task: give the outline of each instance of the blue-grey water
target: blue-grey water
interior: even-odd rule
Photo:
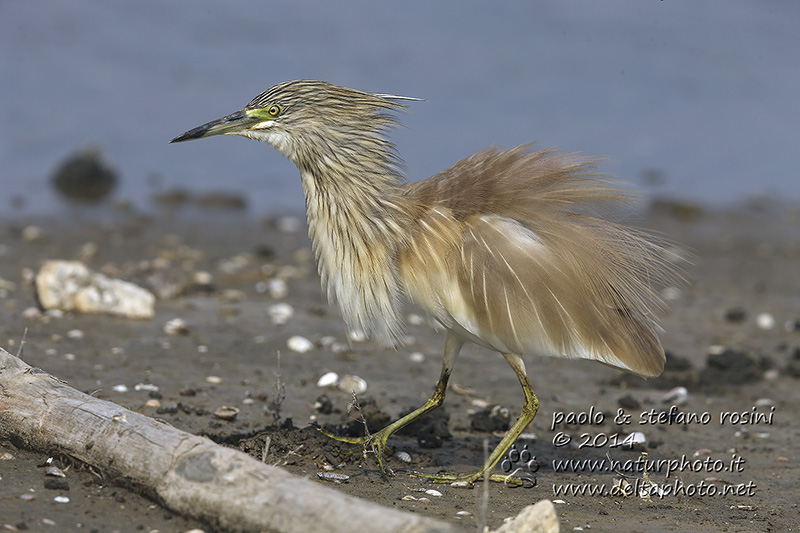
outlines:
[[[427,177],[488,144],[509,147],[533,141],[565,150],[610,157],[605,169],[646,192],[724,206],[763,194],[793,201],[800,199],[800,182],[796,164],[800,133],[800,2],[729,0],[690,2],[640,0],[501,2],[436,1],[376,2],[141,0],[134,2],[39,0],[0,4],[0,212],[49,213],[65,209],[50,185],[52,171],[67,156],[85,145],[98,145],[118,170],[122,181],[114,196],[130,200],[138,209],[148,209],[153,192],[179,186],[199,191],[221,190],[246,195],[252,213],[298,212],[303,206],[297,170],[270,147],[233,136],[169,146],[168,140],[192,127],[237,110],[272,83],[299,78],[321,79],[361,89],[425,98],[401,118],[407,126],[392,133],[411,180]],[[23,207],[10,207],[14,197],[26,199]],[[661,177],[655,184],[642,178],[655,172]]]

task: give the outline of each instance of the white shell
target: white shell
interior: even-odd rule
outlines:
[[[353,375],[343,375],[338,384],[338,388],[343,391],[348,393],[353,392],[361,394],[367,391],[367,382],[361,377]]]
[[[663,403],[673,404],[679,406],[684,404],[687,402],[689,395],[688,390],[684,387],[680,386],[672,389],[665,394],[662,398]]]
[[[333,386],[337,385],[339,381],[339,375],[335,372],[327,372],[319,378],[316,385],[321,388]]]
[[[293,336],[288,339],[287,343],[287,347],[291,350],[297,353],[306,353],[314,348],[314,344],[308,339],[304,337],[300,336]]]
[[[281,302],[269,306],[267,310],[268,315],[273,324],[279,325],[286,324],[293,315],[294,313],[294,309],[290,304]]]
[[[760,313],[756,319],[756,323],[759,328],[763,330],[772,330],[775,326],[775,320],[772,314],[766,313]]]

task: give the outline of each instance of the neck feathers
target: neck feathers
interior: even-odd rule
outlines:
[[[389,345],[395,345],[402,331],[400,280],[396,265],[397,252],[406,241],[407,210],[399,191],[400,177],[394,167],[394,160],[388,142],[380,139],[385,145],[380,148],[331,143],[336,146],[351,146],[342,152],[329,151],[325,156],[296,161],[301,171],[303,188],[306,199],[309,231],[322,283],[330,302],[336,301],[348,328],[352,331],[361,331]]]

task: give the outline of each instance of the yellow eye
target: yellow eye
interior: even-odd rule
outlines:
[[[276,105],[271,105],[267,110],[268,115],[274,118],[278,117],[281,113],[282,109],[280,105],[274,104]]]

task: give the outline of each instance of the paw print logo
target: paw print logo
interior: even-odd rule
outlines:
[[[533,475],[539,470],[539,464],[535,456],[529,451],[527,443],[520,451],[515,443],[509,450],[501,462],[500,467],[503,472],[506,476],[504,483],[508,486],[521,486],[528,488],[536,486],[536,477]]]

